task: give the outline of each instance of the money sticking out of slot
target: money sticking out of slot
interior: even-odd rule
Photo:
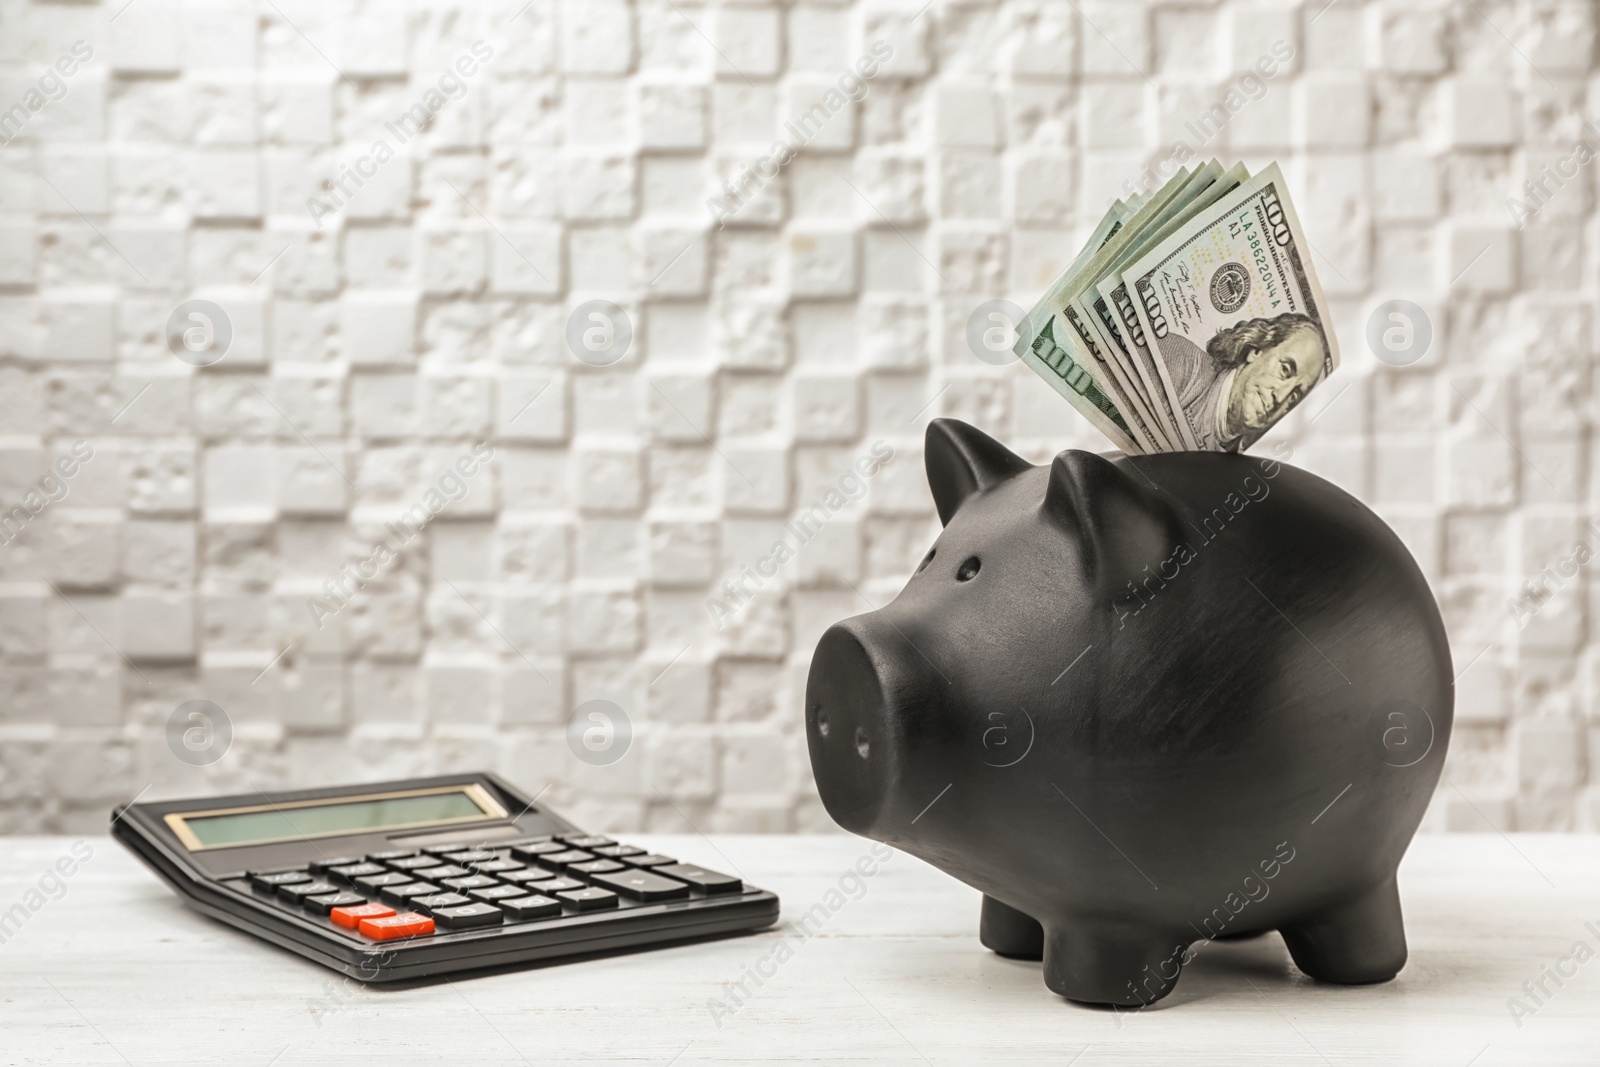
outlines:
[[[1017,354],[1125,453],[1149,453],[1186,450],[1242,451],[1251,445],[1339,366],[1338,346],[1304,232],[1276,163],[1252,177],[1241,164],[1225,169],[1214,160],[1191,171],[1184,167],[1158,190],[1111,206],[1074,262],[1061,274],[1018,327]]]

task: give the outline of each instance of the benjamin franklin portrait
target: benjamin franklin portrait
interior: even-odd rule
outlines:
[[[1175,333],[1162,339],[1159,346],[1181,406],[1201,449],[1238,451],[1250,446],[1317,383],[1324,373],[1326,354],[1321,326],[1310,317],[1299,313],[1287,313],[1273,317],[1245,320],[1214,335],[1203,350]]]

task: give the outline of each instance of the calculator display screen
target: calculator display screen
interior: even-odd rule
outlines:
[[[191,850],[264,844],[281,841],[374,832],[504,818],[507,812],[477,784],[388,794],[248,806],[229,810],[167,815],[167,823]]]

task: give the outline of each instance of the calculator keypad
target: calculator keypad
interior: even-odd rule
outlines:
[[[507,846],[454,846],[377,852],[361,857],[322,858],[303,869],[248,872],[252,889],[377,941],[427,936],[439,932],[477,929],[723,893],[739,893],[742,880],[599,836],[577,833],[517,841]]]

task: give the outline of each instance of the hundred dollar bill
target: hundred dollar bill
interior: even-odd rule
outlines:
[[[1168,451],[1176,447],[1156,425],[1147,407],[1130,396],[1094,340],[1092,328],[1072,306],[1073,299],[1088,286],[1146,224],[1159,215],[1184,187],[1190,176],[1186,168],[1179,171],[1131,215],[1116,232],[1085,261],[1081,256],[1033,308],[1019,339],[1019,355],[1023,350],[1021,342],[1038,337],[1049,322],[1053,344],[1067,352],[1074,366],[1088,371],[1099,393],[1118,411],[1125,434],[1138,444],[1140,452]],[[1034,362],[1028,364],[1060,390],[1058,383]]]
[[[1026,332],[1036,320],[1030,316],[1019,335],[1017,351],[1023,361],[1067,400],[1121,450],[1128,453],[1149,452],[1149,448],[1136,444],[1131,430],[1115,405],[1100,390],[1088,370],[1078,362],[1071,352],[1057,343],[1054,332],[1056,319],[1050,316],[1040,322],[1036,334]]]
[[[1083,299],[1090,302],[1089,310],[1119,357],[1127,361],[1149,396],[1149,406],[1168,428],[1168,436],[1181,448],[1193,449],[1197,446],[1186,420],[1178,415],[1162,384],[1155,358],[1148,348],[1121,275],[1122,268],[1133,263],[1223,196],[1237,188],[1249,175],[1241,163],[1224,172],[1217,166],[1212,181],[1204,188],[1188,191],[1188,200],[1139,240],[1138,247],[1129,251]]]
[[[1239,452],[1252,444],[1338,366],[1338,350],[1322,289],[1309,259],[1309,247],[1279,169],[1275,163],[1193,217],[1122,272],[1139,327],[1171,407],[1187,428],[1190,448]]]
[[[1063,273],[1063,276],[1071,276],[1117,233],[1132,213],[1131,209],[1120,200],[1116,200],[1111,206],[1095,229],[1079,254]]]
[[[1136,443],[1133,433],[1113,402],[1099,389],[1090,373],[1078,362],[1078,358],[1055,340],[1055,322],[1050,317],[1037,315],[1037,308],[1018,328],[1018,339],[1014,350],[1025,363],[1054,388],[1124,452],[1148,452],[1151,446]],[[1108,210],[1073,263],[1062,274],[1069,277],[1119,231],[1132,212],[1118,200]]]
[[[1210,187],[1214,187],[1223,169],[1213,160],[1195,171],[1159,213],[1130,235],[1119,251],[1110,261],[1102,263],[1099,277],[1086,279],[1089,284],[1067,306],[1066,313],[1075,328],[1088,330],[1093,335],[1085,339],[1085,345],[1098,359],[1103,351],[1104,360],[1144,419],[1158,430],[1165,450],[1184,447],[1182,439],[1164,402],[1164,393],[1152,389],[1137,370],[1124,342],[1117,335],[1108,310],[1098,292],[1101,283],[1120,279],[1120,267],[1168,232],[1174,216],[1188,210],[1186,206]]]
[[[1074,301],[1064,305],[1054,320],[1063,331],[1062,337],[1066,346],[1083,357],[1080,361],[1091,373],[1101,391],[1110,397],[1124,418],[1136,438],[1147,452],[1169,451],[1174,447],[1148,406],[1132,388],[1119,364],[1115,363],[1097,338],[1087,317]]]

